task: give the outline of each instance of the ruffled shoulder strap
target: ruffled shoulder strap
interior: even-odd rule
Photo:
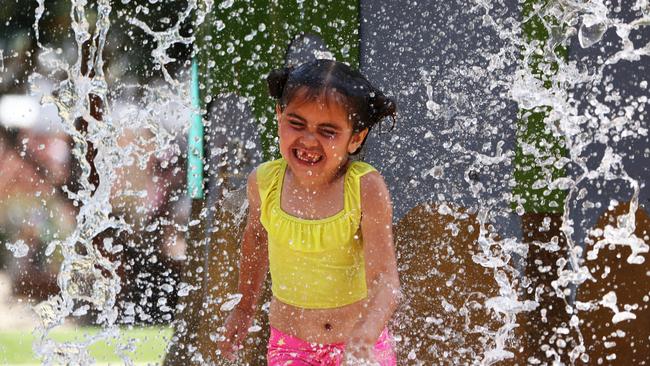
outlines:
[[[362,176],[368,173],[373,171],[377,171],[374,167],[367,163],[362,161],[356,161],[352,162],[349,168],[349,172],[348,173],[350,177],[356,177],[356,179],[358,179]]]
[[[279,180],[279,176],[284,164],[284,159],[277,159],[260,164],[257,168],[256,173],[257,184],[260,198],[263,203],[268,200],[270,194],[275,190]]]
[[[360,209],[361,196],[360,187],[360,181],[361,177],[371,172],[376,171],[374,167],[367,163],[360,161],[353,161],[348,169],[345,185],[345,201],[346,209]]]

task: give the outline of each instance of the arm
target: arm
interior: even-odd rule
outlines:
[[[239,270],[238,292],[243,295],[241,300],[237,307],[240,311],[248,312],[254,315],[261,293],[263,283],[268,271],[268,258],[267,235],[266,231],[260,221],[260,208],[261,202],[257,186],[256,171],[254,171],[248,176],[247,189],[247,195],[249,204],[247,222],[242,239]]]
[[[401,295],[392,232],[392,206],[388,190],[380,173],[373,172],[361,177],[361,206],[362,212],[361,229],[363,237],[366,279],[368,291],[368,297],[365,308],[353,330],[350,344],[373,347],[375,343],[396,309]]]
[[[248,178],[247,185],[247,194],[249,206],[247,220],[242,239],[239,267],[238,292],[243,295],[240,301],[228,317],[225,323],[224,340],[218,346],[224,356],[231,359],[235,358],[235,353],[246,337],[250,326],[255,315],[258,302],[261,295],[263,283],[268,271],[268,259],[267,234],[260,221],[260,208],[261,202],[257,186],[256,171],[252,171]]]

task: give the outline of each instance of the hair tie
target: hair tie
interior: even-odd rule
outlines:
[[[369,99],[370,115],[370,126],[377,124],[382,122],[385,117],[391,117],[392,123],[391,127],[389,131],[393,130],[396,124],[396,104],[391,98],[387,97],[379,91],[375,90],[370,93]],[[381,129],[379,132],[382,133]]]
[[[269,93],[273,98],[278,99],[282,97],[285,86],[288,80],[289,76],[293,69],[293,67],[285,67],[281,69],[275,69],[271,71],[267,77],[267,82]]]

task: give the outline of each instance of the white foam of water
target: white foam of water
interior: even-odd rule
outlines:
[[[34,309],[41,320],[41,325],[36,331],[38,338],[33,349],[45,364],[92,364],[92,359],[86,350],[88,345],[118,334],[116,299],[121,287],[117,269],[122,263],[113,262],[99,251],[93,242],[107,230],[112,229],[118,233],[132,231],[131,225],[121,217],[114,216],[111,201],[111,193],[116,182],[117,170],[136,161],[142,166],[152,154],[158,154],[168,148],[174,136],[155,122],[155,111],[151,109],[125,124],[113,118],[110,90],[129,88],[126,84],[110,88],[105,78],[103,53],[110,25],[111,5],[110,0],[98,0],[95,5],[95,22],[92,27],[86,12],[88,4],[85,0],[71,0],[71,26],[77,47],[77,56],[73,64],[68,64],[49,48],[41,43],[39,24],[46,8],[44,0],[39,0],[35,13],[34,28],[42,62],[50,69],[63,72],[66,76],[63,80],[57,80],[51,93],[43,94],[42,103],[54,105],[57,109],[63,131],[69,135],[74,143],[73,155],[80,167],[81,173],[79,179],[80,190],[76,192],[67,191],[69,199],[76,201],[80,207],[76,219],[77,224],[73,233],[63,240],[53,241],[47,245],[46,254],[50,255],[59,249],[64,258],[57,278],[61,293],[37,305]],[[195,0],[190,2],[174,27],[168,32],[153,32],[144,22],[133,20],[159,43],[154,55],[169,86],[156,88],[139,87],[146,98],[155,98],[158,102],[172,99],[189,101],[184,87],[170,76],[163,66],[171,59],[165,56],[171,44],[192,42],[191,38],[178,35],[179,25],[194,14],[197,24],[201,23],[211,8],[212,1],[202,3],[200,9]],[[92,336],[87,335],[83,341],[63,343],[57,342],[48,337],[49,332],[70,316],[81,316],[91,309],[96,313],[95,323],[102,326],[101,332]],[[152,153],[136,155],[143,150],[134,144],[121,148],[118,139],[126,129],[146,128],[153,133],[157,148]],[[90,182],[91,166],[86,157],[90,143],[95,149],[94,163],[99,179],[97,187]],[[102,244],[111,254],[123,250],[121,245],[113,246],[109,237]],[[116,350],[126,364],[133,364],[125,354],[130,346],[121,344]],[[75,124],[80,117],[88,123],[87,131],[79,131]],[[101,117],[97,117],[90,94],[101,107]],[[35,74],[29,78],[32,82],[49,77]],[[191,288],[181,286],[179,296],[187,295]]]
[[[29,246],[22,240],[18,240],[17,242],[11,243],[7,242],[5,243],[5,247],[10,251],[11,251],[14,257],[17,258],[25,257],[28,254],[29,250]]]
[[[234,309],[236,305],[240,302],[243,296],[242,297],[242,294],[235,293],[237,294],[229,294],[224,302],[220,307],[221,312],[222,311],[230,311]]]
[[[588,251],[588,258],[594,259],[602,247],[614,245],[630,247],[632,253],[627,259],[627,263],[642,264],[649,245],[635,235],[634,213],[638,207],[639,183],[627,175],[620,156],[608,146],[600,164],[596,169],[589,169],[582,155],[591,143],[607,143],[611,131],[616,130],[618,135],[633,136],[645,136],[646,131],[635,132],[628,129],[632,116],[610,118],[616,113],[594,98],[590,100],[592,116],[596,115],[600,123],[591,140],[585,133],[585,127],[592,117],[579,111],[579,101],[573,99],[567,92],[583,85],[601,86],[604,67],[623,60],[634,61],[649,54],[650,44],[635,49],[629,38],[632,31],[650,24],[650,13],[646,0],[637,1],[634,7],[642,12],[641,17],[627,23],[609,16],[609,10],[602,0],[586,2],[564,2],[550,3],[535,9],[533,16],[538,15],[551,36],[540,54],[540,46],[534,41],[529,44],[521,40],[517,26],[519,22],[493,19],[490,13],[499,1],[474,1],[477,7],[484,10],[483,24],[495,28],[501,38],[512,42],[490,58],[500,62],[491,62],[491,71],[501,69],[511,58],[499,56],[520,51],[523,59],[510,81],[509,96],[523,109],[543,108],[551,111],[545,120],[548,130],[565,143],[570,156],[557,160],[548,160],[545,153],[534,146],[522,144],[524,154],[534,157],[538,164],[561,168],[570,163],[579,169],[575,176],[540,180],[534,184],[538,188],[565,190],[568,194],[564,208],[561,230],[566,235],[569,257],[559,261],[555,270],[560,277],[551,284],[560,297],[571,287],[593,278],[588,269],[580,260],[581,248],[574,240],[572,222],[570,218],[572,200],[581,195],[578,187],[582,184],[599,179],[611,180],[620,179],[627,181],[633,193],[629,213],[619,217],[615,225],[607,225],[600,240]],[[503,348],[504,340],[512,336],[508,331],[516,326],[514,315],[520,312],[533,311],[535,307],[534,301],[524,306],[514,293],[505,273],[496,269],[510,267],[510,250],[526,254],[525,244],[518,243],[501,252],[502,256],[496,258],[489,249],[500,244],[486,229],[492,215],[488,206],[479,208],[480,233],[478,243],[481,252],[474,255],[473,260],[482,266],[495,269],[495,279],[504,293],[511,295],[486,299],[486,306],[509,317],[504,318],[502,338],[495,337],[495,348],[485,350],[482,364],[490,364],[513,356]],[[555,47],[566,43],[576,35],[582,47],[591,47],[598,43],[609,28],[614,28],[622,44],[622,48],[606,58],[595,71],[582,67],[575,61],[565,61],[554,54]],[[545,74],[550,81],[550,88],[539,80],[530,60],[540,55],[559,65],[557,72]],[[569,325],[578,332],[579,343],[570,350],[571,360],[588,359],[580,332],[578,316],[574,314]],[[592,310],[599,306],[615,306],[615,299],[597,304],[567,304],[568,309],[573,312]],[[613,321],[633,319],[635,315],[628,311],[619,312],[616,307]],[[557,251],[559,247],[557,243],[532,243],[550,251]],[[432,108],[437,110],[433,104],[430,78],[425,78],[427,93]],[[493,161],[475,153],[478,162],[476,168]],[[474,184],[474,193],[480,200],[482,188],[466,179],[470,185]],[[557,352],[550,347],[546,353],[559,360]],[[516,212],[523,215],[523,207]],[[507,239],[512,243],[516,239]]]

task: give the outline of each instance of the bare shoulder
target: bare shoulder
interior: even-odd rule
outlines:
[[[361,199],[361,204],[362,210],[366,215],[370,214],[372,215],[385,213],[384,214],[392,215],[392,205],[389,191],[384,179],[379,172],[373,171],[361,177],[360,181]]]
[[[367,199],[380,199],[384,201],[390,201],[390,197],[388,188],[383,177],[378,171],[373,171],[368,173],[361,177],[360,181],[361,195],[364,201]]]

